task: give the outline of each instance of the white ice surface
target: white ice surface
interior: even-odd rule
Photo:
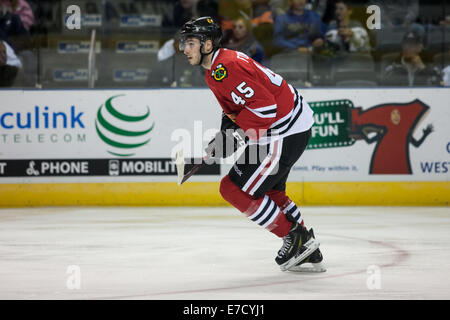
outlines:
[[[112,208],[41,208],[0,210],[0,299],[239,299],[450,299],[450,207],[306,207],[301,210],[307,226],[314,228],[316,236],[320,241],[327,272],[319,274],[299,274],[280,271],[274,260],[282,241],[252,222],[234,208],[129,208],[116,207]],[[67,282],[72,283],[74,274],[66,273],[70,265],[78,265],[80,272],[80,289],[68,289]],[[379,283],[370,270],[377,270],[369,266],[378,266]],[[369,289],[368,283],[374,286],[378,283],[381,288]]]

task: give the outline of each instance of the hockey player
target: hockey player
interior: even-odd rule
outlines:
[[[313,230],[306,229],[298,207],[286,194],[285,190],[288,174],[305,149],[311,134],[310,129],[314,122],[312,110],[300,94],[280,76],[256,62],[242,53],[220,47],[222,33],[220,28],[211,17],[202,17],[185,23],[180,32],[180,49],[185,55],[192,66],[200,65],[206,69],[205,80],[223,109],[221,131],[211,143],[208,150],[214,149],[215,157],[228,157],[227,148],[219,141],[228,141],[229,135],[221,140],[221,135],[231,129],[241,133],[241,138],[247,142],[246,148],[229,173],[221,181],[220,192],[224,199],[247,216],[253,221],[283,239],[283,244],[275,259],[281,270],[302,271],[302,264],[308,261],[319,266],[323,256],[318,248],[319,243],[314,237]],[[259,158],[254,156],[263,154]]]

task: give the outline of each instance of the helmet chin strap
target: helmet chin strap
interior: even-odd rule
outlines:
[[[202,43],[200,47],[200,50],[201,58],[198,64],[196,65],[200,65],[198,66],[202,65],[204,57],[214,52],[214,48],[212,48],[212,50],[208,53],[204,53],[202,52],[203,46],[204,43]]]

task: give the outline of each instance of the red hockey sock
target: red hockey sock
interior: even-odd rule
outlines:
[[[288,234],[292,226],[292,222],[288,221],[285,215],[274,201],[267,196],[257,199],[254,198],[244,192],[230,180],[228,175],[222,179],[220,186],[220,192],[223,198],[232,205],[247,216],[252,220],[276,235],[280,237],[283,237]]]
[[[270,191],[265,194],[270,197],[278,206],[284,213],[285,214],[289,212],[293,213],[297,219],[297,220],[300,224],[304,226],[304,221],[300,214],[300,213],[297,207],[293,201],[287,196],[285,191],[273,190]],[[298,216],[297,214],[298,211]]]

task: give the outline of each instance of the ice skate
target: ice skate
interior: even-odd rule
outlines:
[[[313,233],[309,231],[303,226],[297,223],[295,223],[288,234],[283,238],[283,244],[282,248],[278,251],[278,255],[275,259],[276,263],[279,265],[281,270],[284,271],[288,270],[303,261],[311,255],[319,247],[320,243],[313,237]]]
[[[326,268],[324,266],[322,262],[323,258],[322,254],[320,251],[320,249],[316,249],[311,255],[296,265],[290,268],[288,271],[293,272],[315,273],[317,273],[326,272]]]
[[[318,273],[327,271],[326,270],[326,269],[322,263],[323,259],[323,256],[319,248],[318,248],[309,256],[305,259],[289,269],[289,271],[294,272],[295,272]],[[313,239],[314,237],[315,239],[314,233],[312,229],[311,228],[309,232]]]

